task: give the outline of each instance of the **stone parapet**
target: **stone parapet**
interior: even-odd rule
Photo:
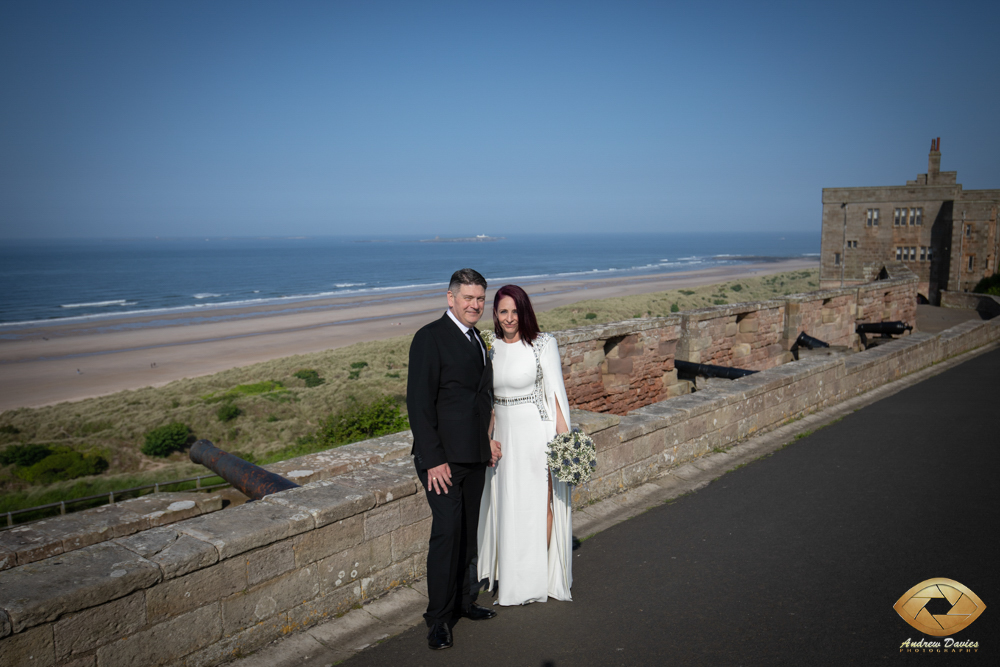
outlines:
[[[0,532],[0,570],[30,563],[102,542],[173,523],[191,517],[216,511],[222,508],[222,496],[189,492],[185,493],[154,493],[137,498],[19,526]]]

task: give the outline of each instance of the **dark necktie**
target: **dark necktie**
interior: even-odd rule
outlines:
[[[484,363],[483,358],[483,353],[482,348],[478,340],[478,335],[476,335],[476,330],[471,328],[466,331],[467,336],[468,336],[471,343],[475,346],[477,354],[477,359],[479,359],[480,363]]]

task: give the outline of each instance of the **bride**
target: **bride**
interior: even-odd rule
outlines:
[[[518,605],[553,598],[570,602],[572,551],[571,487],[551,476],[546,459],[546,445],[555,435],[569,431],[569,410],[556,340],[552,335],[540,332],[527,292],[514,284],[499,288],[493,306],[495,338],[491,350],[494,380],[494,425],[492,438],[501,444],[503,457],[494,468],[488,468],[478,530],[478,579],[488,579],[490,591],[499,582],[499,605]]]

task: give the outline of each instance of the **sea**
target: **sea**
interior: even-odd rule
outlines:
[[[819,256],[819,233],[750,233],[550,234],[492,235],[493,241],[450,241],[417,236],[373,237],[307,237],[0,240],[0,334],[45,325],[169,314],[173,318],[186,311],[225,320],[228,311],[258,305],[298,307],[312,300],[332,297],[398,294],[444,287],[454,269],[474,267],[494,286],[516,281],[525,284],[554,279],[581,279],[674,272],[769,259]],[[155,317],[146,317],[138,326],[156,326]]]

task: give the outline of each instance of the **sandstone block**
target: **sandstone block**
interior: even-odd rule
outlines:
[[[759,322],[757,317],[747,316],[739,322],[739,329],[740,333],[756,333],[759,329]]]
[[[311,626],[327,618],[333,617],[347,612],[362,599],[359,595],[355,596],[353,589],[349,587],[342,587],[322,596],[292,608],[287,613],[287,628],[297,630]]]
[[[256,624],[276,614],[318,597],[321,590],[316,565],[294,571],[242,593],[238,593],[222,601],[222,619],[224,633],[230,634]]]
[[[296,537],[293,543],[296,565],[300,567],[340,552],[361,543],[364,539],[364,516],[354,516],[343,520],[303,534]]]
[[[292,544],[289,540],[247,554],[247,584],[252,587],[264,581],[275,578],[293,569],[296,564]]]
[[[672,340],[662,340],[657,343],[657,353],[662,356],[669,357],[673,357],[675,354],[678,341],[676,339]]]
[[[146,591],[146,615],[150,623],[156,623],[171,617],[175,617],[243,590],[247,587],[246,562],[240,558],[235,558],[160,584]]]
[[[397,528],[401,525],[399,509],[398,503],[390,503],[390,504],[378,507],[365,513],[364,518],[364,527],[365,539],[369,540],[384,534],[389,533]]]
[[[97,651],[97,662],[102,667],[133,667],[139,665],[160,665],[169,663],[215,642],[222,636],[222,630],[219,603],[214,603],[101,647]]]
[[[432,519],[429,517],[418,522],[401,527],[391,533],[391,546],[392,558],[393,562],[399,562],[415,554],[427,552]]]
[[[43,625],[6,638],[0,641],[0,665],[15,667],[28,666],[47,667],[56,663],[53,636],[53,629],[51,625]]]
[[[0,570],[7,569],[16,566],[16,556],[14,552],[0,546]]]
[[[392,561],[391,536],[387,534],[328,557],[317,563],[323,595],[328,595],[335,590],[344,586],[350,586],[364,578],[369,578],[374,573],[389,566]]]
[[[312,483],[297,489],[293,489],[266,497],[264,501],[281,505],[294,510],[308,512],[314,519],[317,528],[363,512],[375,506],[376,498],[374,493],[339,484],[333,479]]]
[[[221,640],[185,657],[183,667],[210,667],[235,660],[249,655],[291,631],[299,629],[289,627],[287,613],[280,613],[231,636],[224,636]]]
[[[725,337],[732,337],[737,335],[739,331],[739,325],[734,322],[730,322],[725,325],[724,334]]]
[[[64,614],[95,606],[127,595],[133,591],[151,586],[162,578],[159,567],[117,544],[105,542],[39,562],[0,572],[0,598],[9,615],[14,633],[41,623],[55,620]]]
[[[171,528],[154,528],[135,535],[115,540],[118,544],[159,565],[165,579],[171,579],[211,565],[219,560],[218,550],[213,545],[190,536],[181,534]]]
[[[337,483],[354,489],[361,492],[370,492],[375,495],[376,503],[380,505],[416,493],[419,482],[412,461],[394,462],[357,470],[338,477]]]
[[[628,375],[633,372],[633,358],[609,358],[606,360],[607,366],[607,372],[610,374],[619,374]]]
[[[151,527],[166,525],[195,516],[221,510],[223,498],[220,494],[210,494],[195,492],[172,492],[168,493],[160,492],[124,501],[117,504],[125,507],[148,520]]]
[[[29,525],[16,527],[0,532],[0,548],[15,554],[16,565],[23,565],[63,553],[63,536],[60,528],[51,526],[50,520],[42,520]]]
[[[387,591],[413,581],[417,577],[414,573],[414,560],[426,562],[426,554],[419,553],[400,562],[394,563],[388,567],[375,573],[373,577],[362,580],[362,599],[367,600],[378,596]]]
[[[265,502],[257,502],[243,505],[220,512],[189,519],[174,526],[177,531],[214,545],[222,558],[228,558],[252,549],[270,544],[314,528],[313,516],[305,512]]]
[[[734,359],[740,359],[749,356],[751,351],[751,345],[748,343],[739,343],[732,346],[732,355]]]
[[[582,367],[586,369],[596,368],[603,363],[605,356],[603,349],[597,349],[599,350],[594,350],[584,353]]]
[[[140,591],[115,601],[62,618],[54,626],[55,650],[58,658],[63,661],[73,653],[83,653],[119,638],[135,632],[146,624],[146,614],[144,593]]]
[[[421,492],[398,501],[401,525],[408,525],[416,522],[431,516],[431,511],[428,503],[425,494]]]

